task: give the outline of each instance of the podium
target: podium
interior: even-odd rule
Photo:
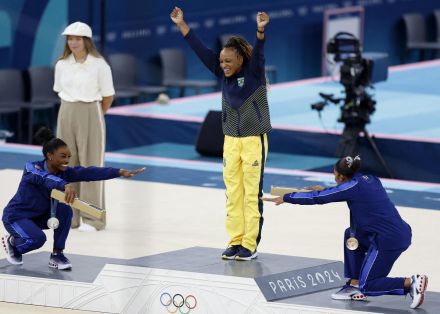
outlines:
[[[248,262],[240,261],[225,261],[220,258],[222,250],[203,247],[193,247],[185,249],[127,260],[67,254],[73,265],[72,271],[60,271],[47,267],[50,252],[42,252],[24,255],[22,266],[11,265],[5,260],[0,260],[0,301],[111,313],[166,313],[167,309],[162,303],[167,304],[170,295],[178,306],[189,296],[187,304],[191,307],[197,302],[193,309],[182,308],[181,312],[200,313],[339,313],[408,313],[411,298],[399,296],[368,297],[366,301],[334,301],[329,297],[338,288],[284,298],[268,302],[257,284],[256,280],[288,273],[296,270],[303,271],[326,265],[332,265],[335,261],[293,256],[260,253],[257,259]],[[428,292],[422,307],[424,313],[437,313],[440,306],[440,293]]]

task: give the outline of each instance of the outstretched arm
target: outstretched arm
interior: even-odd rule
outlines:
[[[284,203],[283,197],[281,196],[277,196],[279,197],[263,197],[262,199],[263,201],[274,202],[277,206]]]
[[[146,168],[144,167],[142,168],[141,168],[133,170],[120,169],[119,171],[119,175],[123,177],[127,177],[128,178],[138,174],[144,172]]]
[[[94,181],[106,180],[116,178],[121,176],[126,177],[131,177],[145,171],[145,168],[143,168],[132,170],[121,169],[108,167],[84,167],[79,166],[75,167],[66,169],[66,180],[69,182]]]
[[[68,204],[72,204],[76,197],[77,197],[77,193],[75,187],[71,183],[64,185],[65,201]],[[132,177],[136,175],[145,171],[145,167],[143,168],[133,170],[119,169],[119,173],[118,171],[119,176],[126,177]],[[87,168],[82,168],[85,169],[89,169]],[[101,168],[96,168],[99,169]]]
[[[312,185],[314,186],[309,186],[302,188],[305,190],[317,191],[321,191],[325,189],[326,188],[320,185]]]
[[[319,186],[315,186],[312,192],[299,192],[295,193],[285,194],[283,198],[283,201],[288,203],[305,205],[322,204],[336,202],[349,201],[358,198],[359,193],[358,184],[357,180],[351,180],[333,187],[323,189]]]
[[[357,181],[353,180],[350,180],[335,187],[327,188],[318,185],[312,186],[306,188],[313,191],[307,192],[295,192],[284,194],[283,196],[273,197],[263,197],[262,200],[264,201],[273,202],[277,205],[288,203],[304,205],[324,204],[334,202],[349,201],[353,199],[356,199],[359,192],[358,189]]]

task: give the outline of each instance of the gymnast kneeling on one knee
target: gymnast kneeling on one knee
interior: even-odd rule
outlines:
[[[354,157],[348,156],[337,161],[334,167],[334,174],[337,185],[328,189],[320,186],[308,187],[313,191],[290,193],[275,198],[267,197],[262,200],[274,202],[279,205],[285,202],[304,205],[324,204],[334,202],[346,202],[350,210],[350,228],[346,229],[344,240],[344,259],[345,277],[350,279],[340,291],[332,295],[332,299],[343,300],[363,300],[368,296],[391,295],[405,295],[409,292],[412,298],[411,308],[418,308],[423,302],[428,280],[427,275],[414,275],[410,277],[392,278],[388,276],[394,263],[403,252],[410,246],[412,235],[411,227],[402,219],[394,205],[389,198],[379,179],[372,175],[364,175],[358,172],[362,161],[359,156]]]
[[[55,138],[50,130],[42,127],[36,134],[36,139],[43,143],[43,149],[44,161],[27,162],[17,191],[4,210],[2,219],[5,229],[10,233],[2,238],[3,246],[6,252],[6,258],[12,264],[18,265],[23,264],[22,255],[42,247],[46,240],[46,236],[42,229],[48,229],[47,223],[51,215],[51,192],[53,188],[65,192],[65,203],[72,204],[77,194],[71,182],[92,181],[106,180],[118,177],[131,177],[144,171],[146,169],[127,170],[108,167],[83,167],[79,166],[73,167],[68,166],[71,153],[65,142],[58,138]],[[60,224],[54,231],[54,240],[53,251],[50,256],[49,267],[65,270],[71,269],[72,265],[63,253],[65,243],[69,233],[72,219],[72,208],[68,205],[60,203],[57,205],[56,216]]]

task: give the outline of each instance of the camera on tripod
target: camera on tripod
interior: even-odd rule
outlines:
[[[327,53],[334,55],[334,61],[341,63],[339,71],[340,77],[340,82],[344,87],[345,97],[337,98],[330,94],[318,93],[323,100],[311,105],[312,110],[317,110],[321,118],[321,112],[325,106],[331,103],[338,105],[342,102],[341,108],[341,113],[338,121],[345,124],[339,144],[336,150],[336,156],[340,157],[347,156],[353,156],[359,154],[359,139],[361,132],[368,142],[389,176],[393,177],[392,173],[375,143],[374,139],[370,137],[365,127],[366,124],[370,123],[370,116],[375,110],[376,101],[373,99],[372,95],[367,92],[367,88],[372,87],[372,84],[386,80],[388,76],[388,58],[387,54],[379,53],[362,54],[360,41],[352,34],[345,32],[338,32],[327,44]]]
[[[336,98],[330,94],[318,93],[324,100],[313,104],[310,107],[320,113],[328,103],[338,104],[342,102],[340,118],[337,120],[346,124],[355,125],[364,125],[370,122],[370,116],[375,110],[376,100],[365,90],[374,83],[385,81],[388,76],[388,56],[385,54],[375,53],[362,56],[360,42],[353,34],[345,32],[339,32],[327,43],[327,53],[334,55],[334,61],[341,63],[339,74],[340,74],[340,83],[344,86],[345,98]]]

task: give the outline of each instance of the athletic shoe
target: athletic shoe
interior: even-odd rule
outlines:
[[[73,268],[72,267],[72,265],[69,259],[65,257],[63,253],[60,253],[56,254],[51,254],[50,257],[49,263],[49,267],[54,268],[61,270],[65,270]]]
[[[2,237],[2,241],[4,249],[6,254],[6,258],[8,262],[14,265],[19,265],[23,264],[22,258],[22,254],[18,252],[17,251],[12,245],[9,240],[10,240],[11,235],[6,235]]]
[[[235,257],[236,260],[245,261],[249,261],[256,258],[258,255],[257,251],[252,252],[248,249],[242,246],[241,246]]]
[[[241,246],[242,245],[233,245],[229,247],[222,253],[222,258],[224,259],[231,260],[235,259],[235,256],[239,250]]]
[[[338,292],[331,294],[331,298],[335,300],[353,300],[360,301],[366,299],[366,297],[358,288],[348,284],[345,284]]]
[[[416,308],[423,304],[424,298],[424,293],[425,293],[428,282],[428,277],[425,275],[413,275],[411,278],[410,294],[413,300],[410,306],[410,308]]]

